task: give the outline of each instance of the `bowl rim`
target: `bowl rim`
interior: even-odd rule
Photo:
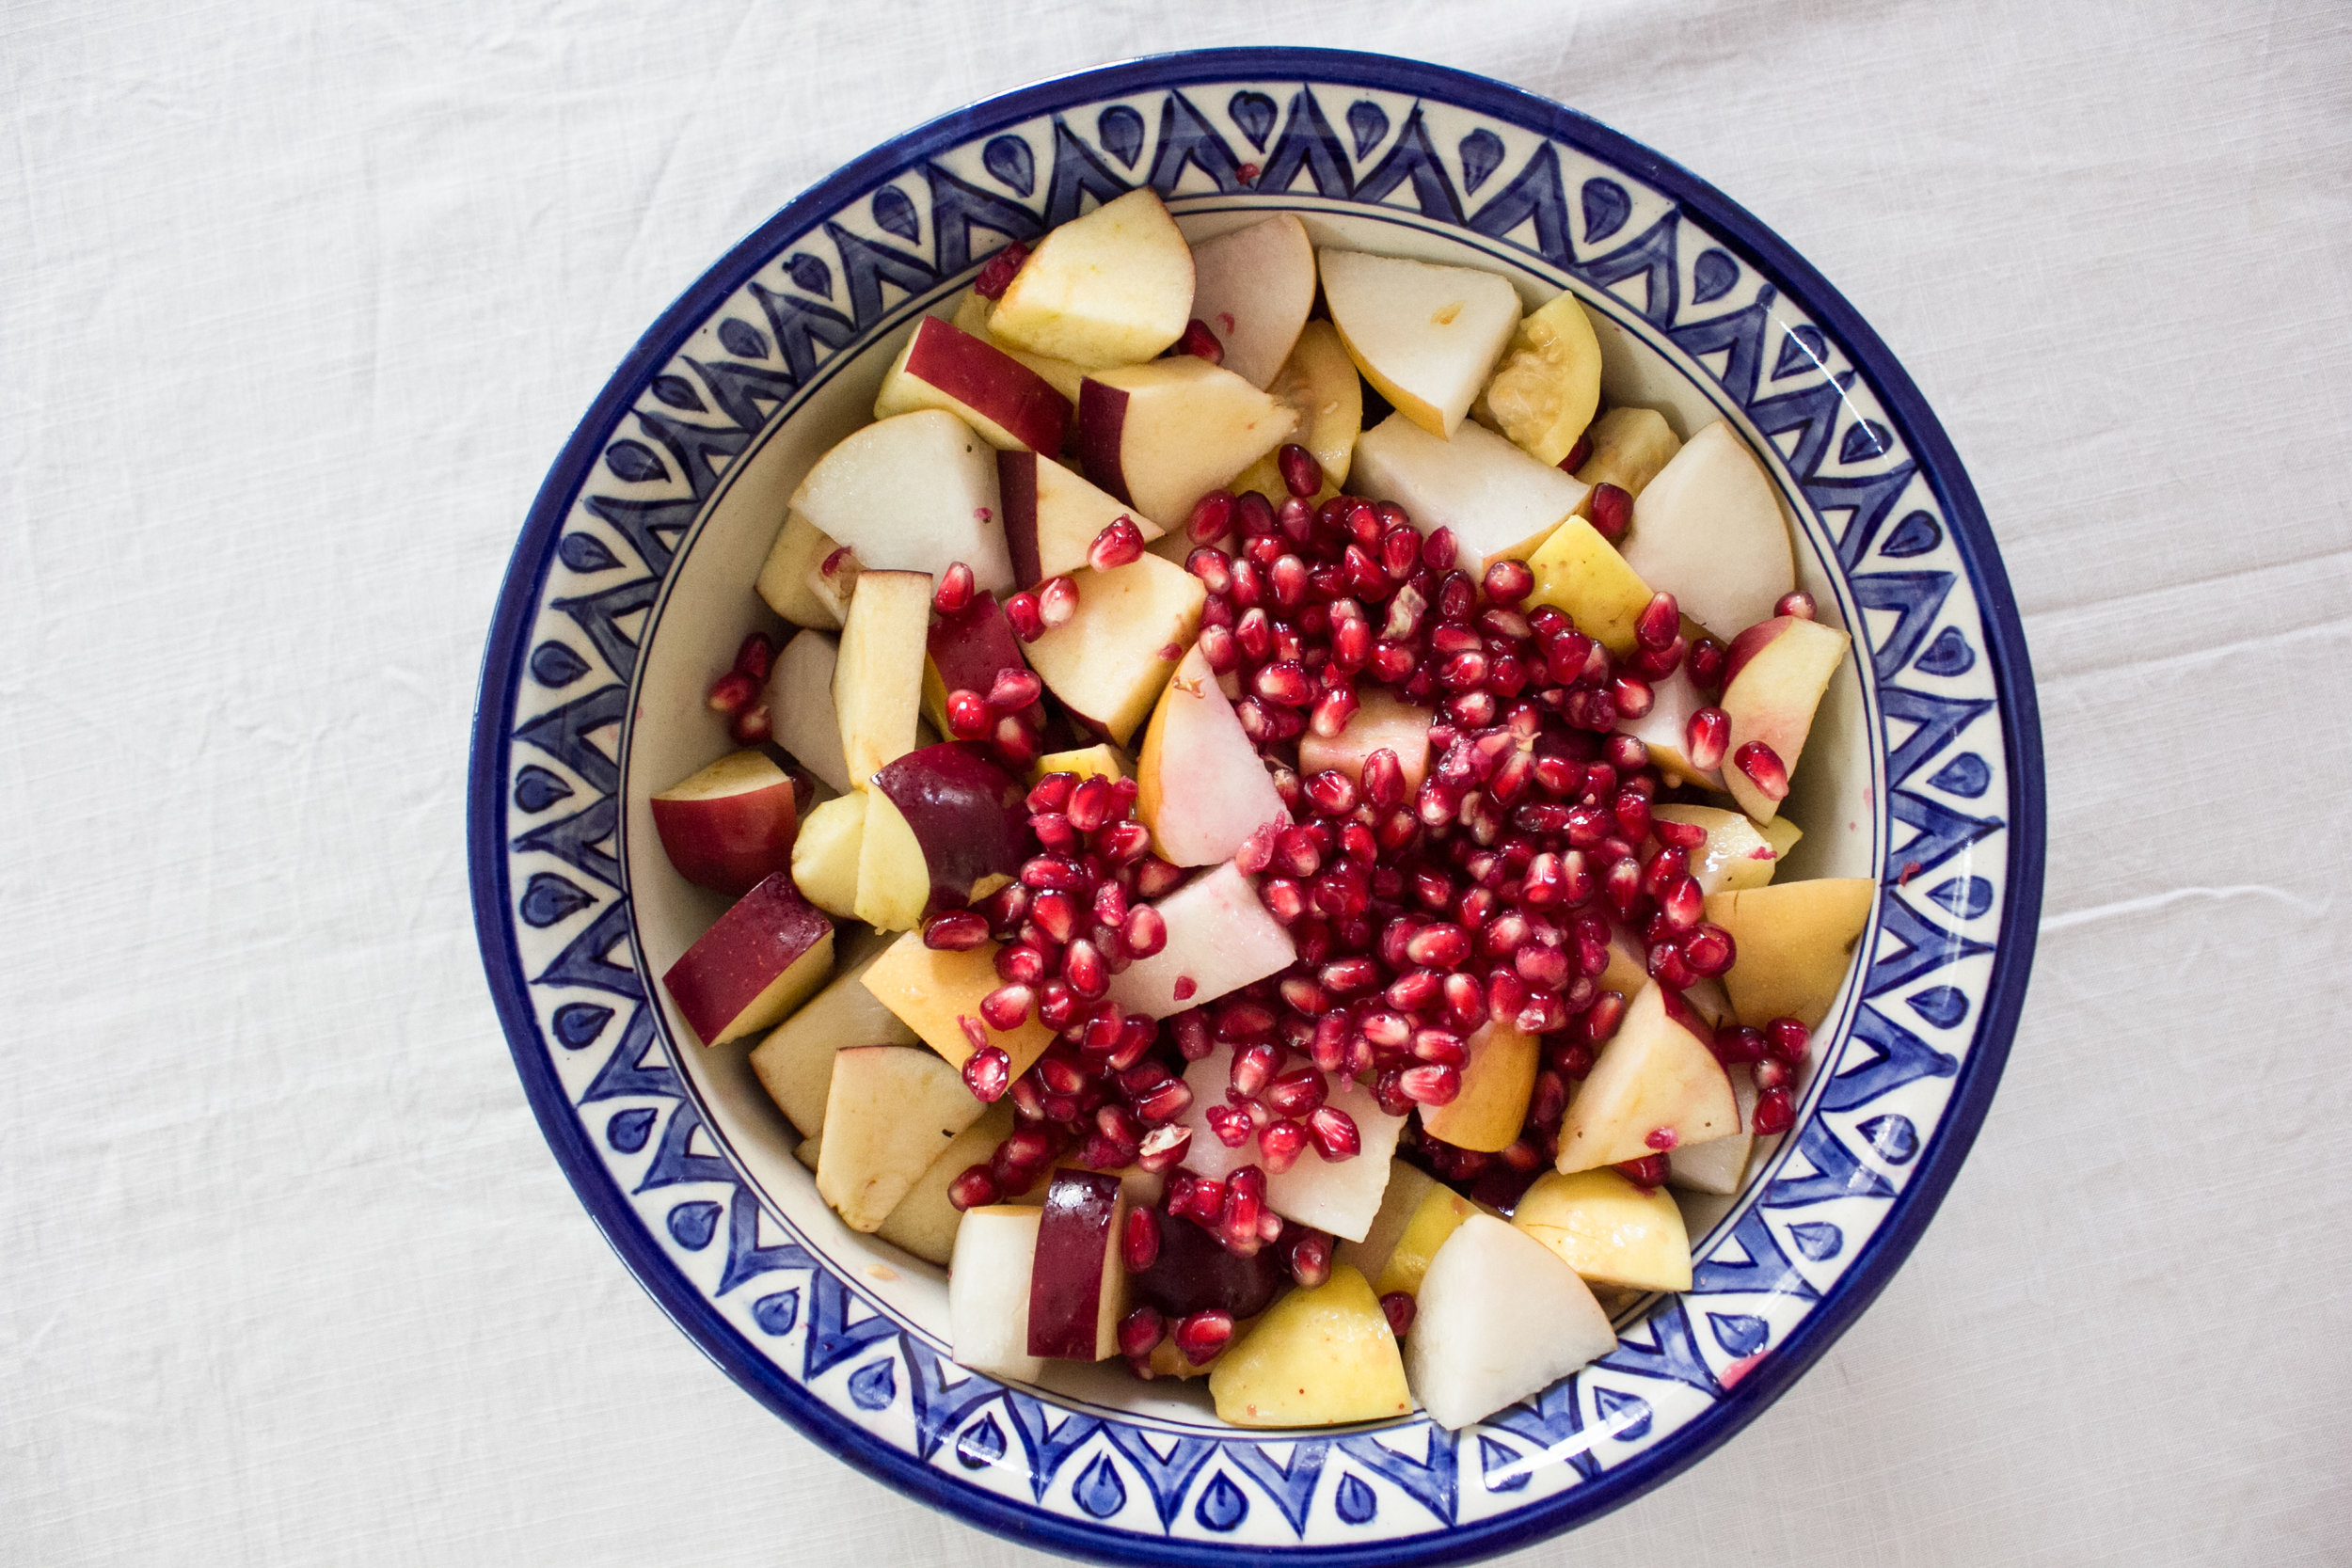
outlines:
[[[968,1487],[848,1421],[799,1383],[776,1373],[676,1269],[611,1182],[545,1057],[511,936],[509,866],[501,831],[515,684],[557,535],[609,433],[695,328],[797,233],[868,188],[988,129],[1045,114],[1073,100],[1241,78],[1328,79],[1453,103],[1581,148],[1653,184],[1724,238],[1841,342],[1917,458],[1978,599],[1985,653],[1996,677],[2009,788],[2004,906],[1978,1030],[1926,1158],[1833,1292],[1708,1413],[1625,1466],[1498,1518],[1377,1542],[1274,1548],[1269,1555],[1328,1565],[1459,1562],[1524,1546],[1610,1513],[1679,1474],[1740,1431],[1809,1369],[1884,1288],[1925,1231],[1977,1137],[2005,1066],[2028,983],[2042,902],[2046,821],[2038,704],[2018,610],[1987,520],[1956,451],[1901,364],[1841,293],[1765,224],[1690,170],[1575,109],[1471,71],[1393,55],[1298,46],[1237,46],[1145,55],[1049,77],[956,109],[884,141],[797,193],[693,280],[635,341],[576,425],[534,497],[499,591],[476,694],[469,761],[468,856],[476,933],[494,1005],[532,1113],[574,1192],[620,1259],[677,1327],[741,1388],[814,1441],[897,1491],[1023,1544],[1095,1560],[1206,1565],[1231,1561],[1233,1549],[1086,1524]]]

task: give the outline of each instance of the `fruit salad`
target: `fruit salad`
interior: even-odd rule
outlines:
[[[993,1376],[1035,1381],[1056,1361],[1123,1360],[1141,1379],[1204,1377],[1219,1416],[1242,1427],[1304,1427],[1426,1412],[1450,1429],[1482,1419],[1613,1349],[1612,1312],[1692,1278],[1681,1193],[1738,1193],[1759,1146],[1791,1126],[1800,1077],[1877,895],[1870,879],[1774,879],[1800,831],[1780,814],[1848,636],[1816,617],[1772,483],[1736,431],[1609,400],[1595,323],[1569,293],[1534,309],[1500,275],[1327,245],[1287,214],[1189,244],[1153,191],[1136,190],[987,261],[967,293],[908,332],[866,424],[815,462],[793,494],[755,587],[789,635],[755,627],[707,699],[736,749],[650,801],[675,872],[736,900],[663,976],[677,1016],[705,1047],[740,1040],[840,1222],[946,1269],[955,1358]]]

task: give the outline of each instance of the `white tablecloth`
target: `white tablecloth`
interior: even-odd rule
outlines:
[[[995,1564],[1025,1554],[885,1492],[760,1411],[670,1326],[601,1243],[536,1135],[479,976],[463,874],[463,766],[479,650],[505,557],[539,477],[612,364],[677,290],[798,187],[896,130],[1025,80],[1168,46],[1291,40],[1416,54],[1549,93],[1688,163],[1774,226],[1850,296],[1913,371],[1970,467],[2007,554],[2040,675],[2052,807],[2047,919],[2016,1054],[1975,1154],[1912,1262],[1813,1373],[1723,1452],[1621,1513],[1514,1561],[1673,1564],[2344,1561],[2351,1521],[2352,1045],[2343,997],[2352,846],[2352,18],[2340,4],[1478,5],[1173,7],[377,5],[16,0],[0,21],[0,560],[13,611],[0,626],[0,1562]]]

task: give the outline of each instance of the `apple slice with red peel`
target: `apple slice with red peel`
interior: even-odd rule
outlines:
[[[840,794],[854,788],[842,741],[842,731],[833,694],[839,648],[834,637],[814,629],[800,632],[780,651],[771,666],[764,695],[771,721],[771,738],[822,784]]]
[[[1316,296],[1317,274],[1312,245],[1301,221],[1291,214],[1280,214],[1193,245],[1195,279],[1190,313],[1216,333],[1223,351],[1222,365],[1262,389],[1269,386],[1291,354]]]
[[[986,1109],[970,1092],[956,1070],[929,1050],[877,1043],[842,1049],[834,1059],[816,1180],[818,1193],[854,1230],[874,1232],[944,1149]]]
[[[1264,908],[1251,880],[1228,862],[1211,869],[1155,903],[1166,926],[1166,942],[1160,953],[1132,962],[1110,981],[1108,999],[1126,1013],[1163,1018],[1209,1001],[1279,972],[1295,959],[1295,949],[1288,932]]]
[[[874,1044],[918,1045],[918,1037],[861,983],[865,971],[889,946],[890,939],[867,935],[841,940],[841,969],[813,996],[750,1052],[750,1065],[772,1101],[800,1132],[812,1138],[822,1132],[835,1053],[850,1047]]]
[[[1404,1348],[1408,1382],[1435,1423],[1452,1432],[1461,1430],[1547,1386],[1613,1350],[1618,1342],[1606,1315],[1576,1271],[1542,1242],[1490,1214],[1477,1213],[1465,1220],[1438,1251],[1416,1294],[1416,1315]]]
[[[1581,483],[1555,467],[1538,462],[1505,438],[1475,423],[1457,428],[1450,440],[1433,435],[1399,411],[1361,436],[1356,445],[1351,483],[1361,495],[1400,504],[1425,536],[1443,526],[1456,540],[1459,566],[1476,578],[1494,559],[1527,560],[1576,509],[1586,494]]]
[[[1810,1028],[1819,1026],[1846,979],[1858,938],[1867,927],[1880,889],[1873,878],[1806,879],[1716,895],[1706,900],[1706,918],[1732,933],[1738,958],[1723,979],[1740,1022],[1761,1026],[1779,1017],[1794,1017]]]
[[[933,580],[923,572],[867,571],[860,577],[841,638],[832,690],[850,782],[860,788],[885,764],[915,749]]]
[[[999,511],[993,449],[959,418],[942,410],[927,409],[887,418],[860,429],[831,449],[804,477],[788,504],[838,544],[853,548],[866,570],[907,570],[939,576],[957,561],[971,566],[978,591],[1005,594],[1014,587]]]
[[[1078,606],[1068,622],[1042,634],[1028,645],[1029,664],[1072,717],[1092,734],[1123,746],[1152,711],[1184,651],[1192,647],[1207,593],[1198,577],[1150,554],[1108,571],[1083,570],[1075,574]]]
[[[1613,484],[1637,499],[1649,483],[1679,451],[1682,443],[1661,414],[1653,409],[1629,405],[1608,409],[1593,421],[1586,433],[1592,449],[1585,462],[1575,470],[1575,477],[1588,485]],[[1591,497],[1589,493],[1578,515],[1590,516]]]
[[[1049,230],[1023,264],[989,316],[989,335],[1009,347],[1065,359],[1091,370],[1149,361],[1178,341],[1192,316],[1195,273],[1192,253],[1155,190],[1143,186]]]
[[[1327,248],[1317,253],[1320,276],[1331,321],[1364,378],[1413,422],[1441,441],[1454,436],[1520,322],[1520,300],[1508,279],[1483,270]]]
[[[1620,719],[1615,729],[1643,741],[1651,759],[1672,782],[1692,784],[1719,792],[1727,791],[1722,768],[1701,769],[1694,765],[1690,752],[1689,725],[1692,715],[1717,703],[1695,685],[1684,665],[1663,679],[1652,681],[1653,705],[1639,719]]]
[[[957,300],[950,318],[956,328],[990,343],[1035,372],[1074,407],[1086,369],[1068,360],[1034,354],[996,340],[988,328],[994,310],[995,302],[968,288]]]
[[[859,789],[817,805],[802,822],[792,854],[791,874],[794,883],[813,905],[838,918],[850,920],[855,914],[865,825],[869,803],[867,792]]]
[[[921,933],[909,931],[865,971],[862,984],[949,1064],[960,1069],[975,1049],[962,1022],[967,1018],[980,1023],[990,1044],[1008,1053],[1010,1078],[1019,1078],[1052,1041],[1055,1035],[1031,1016],[1011,1032],[988,1029],[978,1010],[981,1000],[1003,984],[994,968],[998,944],[989,941],[968,951],[937,950],[925,946]]]
[[[1747,627],[1734,639],[1726,654],[1723,695],[1718,705],[1730,719],[1730,736],[1722,774],[1739,806],[1760,825],[1771,823],[1779,810],[1780,797],[1767,793],[1739,762],[1742,750],[1754,742],[1769,746],[1788,778],[1793,777],[1820,697],[1847,655],[1851,641],[1847,634],[1811,620],[1781,615]]]
[[[1631,528],[1619,547],[1629,565],[1657,591],[1674,594],[1682,611],[1722,638],[1771,617],[1777,601],[1795,587],[1795,566],[1788,531],[1772,483],[1754,455],[1725,422],[1719,420],[1697,432],[1643,489],[1633,507]]]
[[[755,590],[770,608],[786,620],[799,626],[836,631],[841,624],[837,610],[816,592],[810,582],[811,573],[840,546],[800,514],[789,511],[755,582]]]
[[[946,710],[946,697],[953,691],[965,689],[986,698],[1002,671],[1029,668],[1019,640],[997,600],[991,594],[977,593],[959,610],[940,615],[927,634],[927,657],[923,678],[923,710],[925,718],[944,736],[952,730]]]
[[[774,872],[788,870],[799,822],[794,780],[762,752],[743,751],[730,753],[650,799],[651,815],[665,852],[675,869],[692,883],[739,896]]]
[[[1003,1380],[1033,1383],[1045,1371],[1044,1360],[1027,1352],[1029,1305],[1042,1214],[1041,1208],[1020,1205],[991,1205],[966,1211],[957,1232],[948,1277],[948,1304],[953,1357],[959,1365]]]
[[[1347,1114],[1359,1129],[1359,1153],[1338,1162],[1326,1161],[1311,1142],[1287,1170],[1267,1174],[1267,1205],[1290,1220],[1327,1231],[1344,1242],[1366,1240],[1382,1211],[1384,1195],[1390,1184],[1393,1153],[1407,1118],[1384,1113],[1371,1090],[1341,1075],[1330,1080],[1326,1104]],[[1205,1116],[1210,1107],[1225,1104],[1234,1049],[1219,1042],[1208,1056],[1190,1065],[1184,1075],[1193,1100],[1177,1120],[1194,1132],[1184,1164],[1191,1173],[1219,1180],[1245,1165],[1263,1163],[1255,1138],[1231,1148],[1218,1139]]]
[[[1075,573],[1088,565],[1090,547],[1104,530],[1123,518],[1133,523],[1148,543],[1163,536],[1161,526],[1050,458],[1031,452],[1007,451],[998,453],[999,488],[1016,582],[1031,587],[1052,577]]]
[[[1309,777],[1326,770],[1337,770],[1360,783],[1364,762],[1374,751],[1388,750],[1396,755],[1407,796],[1418,790],[1426,774],[1429,750],[1428,730],[1433,711],[1406,702],[1382,686],[1361,688],[1360,705],[1337,736],[1324,737],[1309,728],[1299,738],[1300,774]]]
[[[1191,356],[1184,356],[1089,374],[1080,391],[1075,446],[1088,480],[1168,531],[1184,526],[1200,496],[1224,484],[1292,436],[1297,414],[1232,372]]]
[[[1288,821],[1289,811],[1200,650],[1196,645],[1181,661],[1160,695],[1137,765],[1137,817],[1152,831],[1155,852],[1177,865],[1200,865],[1229,860],[1251,832],[1267,822]]]
[[[1615,1035],[1603,1047],[1588,1076],[1566,1109],[1561,1129],[1557,1168],[1565,1174],[1645,1157],[1660,1151],[1653,1134],[1671,1133],[1670,1147],[1703,1142],[1739,1131],[1739,1115],[1729,1078],[1712,1053],[1712,1032],[1699,1015],[1670,988],[1652,983],[1634,997]]]
[[[860,917],[884,928],[909,929],[927,913],[962,907],[1016,877],[1030,847],[1025,787],[1009,774],[968,747],[950,742],[921,749],[886,764],[872,776],[858,900]],[[877,907],[888,902],[894,914],[911,902],[914,918],[895,924],[866,914],[868,870],[889,881],[876,892]],[[896,891],[906,881],[914,885],[906,895]]]
[[[1119,1178],[1105,1173],[1066,1170],[1056,1175],[1042,1207],[1028,1307],[1027,1352],[1048,1359],[1098,1361],[1118,1354],[1118,1327],[1125,1312],[1126,1284],[1121,1239],[1128,1204]]]
[[[1537,1037],[1506,1025],[1489,1022],[1473,1032],[1465,1042],[1469,1060],[1461,1069],[1460,1087],[1454,1099],[1442,1106],[1422,1106],[1420,1113],[1422,1128],[1429,1136],[1462,1148],[1492,1153],[1507,1148],[1519,1137],[1532,1098],[1542,1048]]]
[[[712,1047],[770,1027],[785,1019],[824,982],[832,964],[834,930],[831,921],[802,895],[787,872],[771,874],[729,908],[663,974],[664,986],[696,1039]]]
[[[873,409],[877,420],[930,407],[958,416],[993,448],[1059,451],[1072,414],[1071,402],[1036,372],[988,341],[963,332],[946,321],[928,316],[918,319],[914,331],[885,376]]]
[[[1230,1251],[1205,1227],[1161,1210],[1154,1215],[1161,1238],[1159,1251],[1152,1266],[1128,1275],[1130,1299],[1138,1305],[1149,1305],[1171,1321],[1207,1308],[1227,1311],[1238,1322],[1258,1316],[1290,1282],[1278,1247],[1263,1247],[1245,1259]]]

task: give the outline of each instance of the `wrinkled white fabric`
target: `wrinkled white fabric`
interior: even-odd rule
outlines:
[[[508,549],[539,477],[612,366],[675,292],[797,188],[897,130],[1026,80],[1169,46],[1288,40],[1416,54],[1575,103],[1699,171],[1778,230],[1851,297],[1912,371],[1969,465],[2004,546],[2039,671],[2050,773],[2049,919],[2015,1056],[1975,1154],[1910,1265],[1812,1374],[1724,1450],[1635,1506],[1513,1561],[1682,1565],[2341,1561],[2352,1508],[2341,1413],[2352,1390],[2352,1092],[2342,996],[2352,830],[2352,12],[2323,0],[2271,4],[1466,4],[664,6],[15,0],[0,16],[0,1562],[999,1564],[1028,1556],[864,1481],[738,1392],[671,1327],[603,1245],[536,1135],[479,977],[463,875],[463,766],[479,650]]]

